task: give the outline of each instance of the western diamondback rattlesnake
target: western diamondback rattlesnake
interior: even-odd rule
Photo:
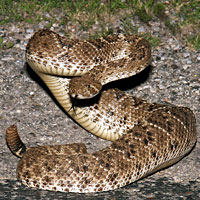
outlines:
[[[43,146],[26,148],[20,139],[18,135],[16,126],[12,126],[7,129],[6,140],[12,152],[21,158],[18,164],[17,171],[18,179],[28,186],[57,191],[64,191],[85,193],[90,192],[100,192],[115,189],[124,186],[167,166],[171,165],[179,160],[191,150],[196,141],[195,116],[189,108],[149,103],[143,100],[129,95],[117,89],[110,89],[99,93],[103,85],[111,81],[134,75],[144,69],[150,63],[151,52],[149,43],[145,40],[137,36],[125,35],[119,35],[109,36],[96,40],[83,41],[73,40],[69,40],[49,30],[40,30],[31,38],[27,46],[26,53],[26,59],[30,66],[41,78],[47,85],[58,101],[69,114],[73,118],[83,127],[97,136],[114,141],[112,145],[106,148],[88,155],[84,144],[73,144],[50,146]],[[82,76],[75,78],[71,79],[71,76]],[[79,100],[84,98],[88,100]]]

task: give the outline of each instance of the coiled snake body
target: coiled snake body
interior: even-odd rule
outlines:
[[[130,95],[117,89],[111,89],[101,92],[102,86],[108,82],[128,77],[140,72],[150,63],[151,51],[149,43],[145,40],[137,36],[129,35],[115,35],[95,40],[82,41],[66,39],[51,31],[47,30],[40,30],[34,34],[27,45],[26,54],[26,59],[30,66],[41,78],[47,85],[58,101],[69,114],[73,118],[83,127],[92,133],[102,138],[113,141],[112,145],[99,151],[89,154],[83,144],[68,144],[64,145],[29,147],[27,149],[20,139],[15,124],[7,129],[6,138],[8,145],[13,153],[21,158],[18,164],[17,171],[17,176],[25,185],[49,190],[86,193],[89,192],[98,192],[112,190],[124,186],[167,166],[171,165],[179,160],[191,150],[196,141],[195,116],[189,108],[149,103],[143,100]],[[82,76],[80,77],[70,78],[73,76]]]

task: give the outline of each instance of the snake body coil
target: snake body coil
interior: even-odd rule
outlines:
[[[130,95],[117,89],[110,89],[101,92],[102,85],[115,80],[128,77],[140,72],[149,64],[151,55],[150,45],[147,41],[137,36],[125,35],[119,35],[109,36],[96,40],[80,41],[67,39],[49,30],[40,30],[31,38],[27,46],[26,55],[27,61],[31,67],[41,78],[46,84],[59,102],[63,107],[79,124],[92,133],[100,137],[113,141],[112,145],[94,153],[89,154],[83,144],[71,144],[51,146],[25,147],[18,135],[16,126],[12,126],[7,129],[7,142],[12,152],[21,158],[18,164],[17,173],[18,179],[22,181],[27,186],[50,190],[66,192],[78,192],[82,193],[93,192],[98,192],[116,189],[131,183],[158,170],[177,162],[191,150],[195,143],[197,137],[194,113],[188,108],[157,104],[148,102]],[[72,78],[72,76],[82,76],[80,77]],[[80,99],[88,99],[92,99],[83,101]]]

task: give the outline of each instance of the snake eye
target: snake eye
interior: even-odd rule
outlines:
[[[87,85],[87,88],[90,89],[92,87],[89,85]]]

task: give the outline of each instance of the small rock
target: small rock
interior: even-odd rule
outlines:
[[[27,29],[26,32],[29,33],[29,34],[34,32],[34,30],[32,29]]]
[[[183,56],[185,57],[189,57],[191,55],[188,53],[184,53]]]
[[[4,57],[3,56],[2,61],[13,61],[16,60],[12,57]]]
[[[138,30],[139,33],[144,33],[146,31],[144,27],[139,27]]]

